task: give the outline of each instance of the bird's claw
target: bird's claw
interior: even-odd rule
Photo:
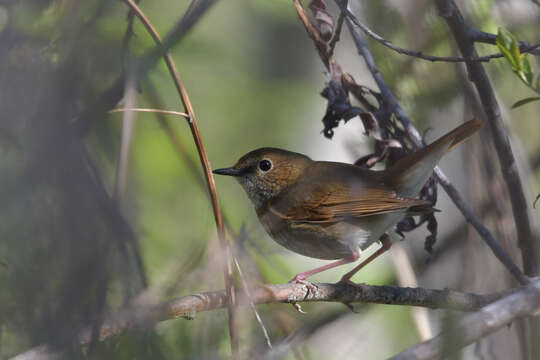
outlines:
[[[297,311],[302,314],[306,314],[306,312],[302,310],[301,305],[296,302],[292,302],[291,304],[294,308]]]
[[[305,285],[308,291],[307,295],[306,293],[306,298],[310,291],[313,295],[314,294],[317,292],[318,288],[317,286],[310,282],[304,279],[299,277],[294,277],[289,283]]]

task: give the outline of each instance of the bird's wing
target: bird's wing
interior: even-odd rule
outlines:
[[[297,222],[306,222],[329,223],[392,212],[407,210],[412,207],[418,207],[415,212],[429,211],[431,204],[424,200],[400,197],[393,191],[372,177],[375,172],[371,172],[351,166],[343,167],[343,164],[325,163],[325,170],[329,164],[336,164],[336,168],[330,167],[331,174],[327,173],[323,176],[306,176],[306,180],[302,181],[294,186],[282,196],[271,203],[267,210],[284,219]]]

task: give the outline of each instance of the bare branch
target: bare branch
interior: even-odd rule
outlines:
[[[219,240],[225,260],[225,269],[224,273],[226,290],[228,295],[228,309],[229,331],[233,355],[236,354],[238,347],[238,338],[234,327],[235,321],[235,314],[234,310],[235,302],[235,295],[233,279],[232,253],[228,242],[225,235],[221,210],[216,190],[215,183],[209,161],[202,140],[194,110],[186,90],[182,82],[175,64],[170,53],[163,48],[163,43],[159,34],[149,20],[135,3],[131,0],[123,0],[136,14],[152,37],[160,50],[163,56],[173,80],[185,110],[189,115],[188,121],[193,138],[198,151],[201,164],[203,168],[208,190],[210,194]]]
[[[403,48],[395,45],[390,41],[385,39],[373,31],[360,21],[347,9],[347,5],[340,2],[341,1],[336,1],[341,10],[340,16],[345,13],[347,17],[367,35],[381,44],[401,54],[418,58],[434,62],[440,61],[443,62],[488,62],[492,59],[505,57],[502,53],[497,53],[479,57],[478,56],[464,57],[444,57],[428,55],[420,51],[415,51]],[[531,45],[529,44],[522,47],[520,52],[531,52],[540,49],[540,44]]]
[[[109,111],[109,113],[130,112],[140,112],[157,113],[167,115],[174,115],[183,117],[189,120],[189,116],[187,113],[175,111],[159,109],[143,108],[117,108],[119,109],[114,109]]]
[[[335,284],[315,283],[317,289],[315,293],[308,291],[307,287],[300,284],[289,283],[281,285],[266,285],[253,288],[251,292],[251,299],[255,304],[308,302],[372,303],[379,304],[418,306],[436,309],[447,309],[463,311],[475,311],[488,304],[519,290],[516,289],[499,293],[481,295],[456,291],[447,289],[442,290],[434,289],[398,287],[389,285],[379,286],[360,284],[351,284],[339,283]],[[219,309],[226,307],[228,296],[226,290],[220,290],[189,295],[154,306],[128,308],[106,320],[101,328],[99,340],[104,340],[112,336],[120,334],[132,328],[149,327],[161,321],[179,318],[193,319],[197,313]],[[59,355],[43,345],[18,355],[13,359],[21,360],[32,359],[32,360],[53,358]],[[87,331],[81,335],[80,340],[81,344],[88,344],[91,332]]]
[[[497,35],[481,31],[473,28],[467,27],[467,33],[470,39],[475,42],[485,43],[495,45],[496,43]],[[528,42],[522,41],[518,41],[521,54],[522,53],[527,52],[535,55],[540,55],[540,44],[533,44]]]
[[[438,359],[444,358],[448,350],[455,351],[499,329],[517,319],[521,317],[534,314],[540,307],[540,281],[537,280],[518,291],[480,309],[479,311],[466,316],[461,320],[450,330],[440,334],[436,337],[432,339],[418,344],[404,351],[393,358],[395,360],[406,360],[413,359],[417,360]],[[451,345],[450,350],[447,345]]]
[[[235,266],[243,284],[243,288],[246,294],[248,301],[250,307],[253,312],[260,327],[263,332],[264,337],[268,347],[272,350],[272,345],[270,337],[268,332],[253,301],[253,297],[249,288],[249,285],[244,275],[236,256],[233,259]]]
[[[479,95],[493,139],[502,172],[502,176],[508,189],[518,236],[518,242],[521,249],[525,274],[532,276],[538,274],[538,264],[537,260],[540,253],[537,242],[535,240],[527,210],[527,202],[507,132],[508,132],[502,118],[500,109],[492,87],[485,71],[480,63],[468,63],[467,67],[469,78],[474,84]],[[452,0],[437,0],[436,4],[440,14],[446,21],[453,35],[462,54],[466,57],[473,57],[477,54],[474,46],[474,42],[469,38],[468,29],[458,8]]]
[[[466,219],[476,230],[495,255],[509,271],[521,284],[525,284],[529,282],[528,278],[523,274],[508,254],[494,238],[478,217],[474,213],[470,207],[441,170],[437,167],[435,170],[436,177],[454,203],[462,213]],[[403,126],[413,144],[418,147],[423,146],[422,138],[418,131],[412,124],[404,110],[403,110],[390,90],[377,66],[373,57],[356,25],[352,21],[348,16],[347,24],[352,35],[356,46],[360,55],[365,59],[367,66],[375,80],[380,90],[385,104],[396,116]],[[335,0],[339,5],[340,0]]]

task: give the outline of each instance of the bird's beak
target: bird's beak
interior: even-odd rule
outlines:
[[[230,168],[225,168],[213,170],[213,172],[214,174],[231,176],[238,176],[242,174],[243,173],[242,170],[236,169],[233,167],[228,167]]]

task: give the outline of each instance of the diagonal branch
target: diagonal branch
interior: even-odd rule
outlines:
[[[449,355],[448,351],[455,351],[499,329],[517,319],[529,315],[533,315],[540,307],[540,281],[537,280],[518,291],[486,306],[474,313],[467,315],[448,331],[440,334],[436,337],[430,340],[415,345],[392,358],[394,360],[421,360],[446,358],[445,355]],[[450,343],[447,339],[451,339]]]
[[[469,78],[474,84],[480,98],[493,139],[502,172],[502,176],[506,184],[510,197],[518,238],[519,246],[521,250],[525,274],[532,276],[538,274],[539,269],[538,258],[540,250],[534,236],[527,209],[527,202],[513,153],[508,136],[508,132],[502,118],[500,109],[488,77],[481,63],[467,63],[467,67]],[[437,0],[436,4],[440,14],[446,21],[451,32],[454,37],[461,52],[466,57],[473,57],[477,55],[473,41],[468,34],[468,29],[458,8],[452,0]]]
[[[228,242],[225,235],[221,210],[218,199],[214,180],[210,164],[202,140],[194,110],[186,90],[182,82],[175,64],[170,53],[163,48],[163,43],[160,36],[154,27],[138,6],[131,0],[123,0],[135,13],[150,34],[161,51],[180,97],[184,108],[190,117],[188,121],[193,138],[198,151],[201,164],[203,168],[208,190],[210,194],[219,240],[225,260],[225,269],[224,273],[225,281],[225,285],[228,297],[228,315],[231,344],[233,355],[236,354],[238,347],[238,340],[234,325],[235,323],[235,314],[234,310],[235,302],[235,296],[233,278],[232,253]]]
[[[418,131],[412,124],[404,110],[403,110],[390,90],[377,66],[373,57],[364,40],[357,26],[351,19],[352,14],[349,10],[347,17],[347,25],[353,37],[354,41],[359,53],[364,59],[368,68],[375,80],[381,92],[383,98],[383,102],[396,116],[403,126],[413,144],[417,147],[423,146],[423,141]],[[523,274],[508,254],[494,238],[478,217],[474,213],[470,207],[456,189],[450,182],[442,171],[437,167],[434,171],[439,182],[466,219],[476,230],[495,255],[509,271],[521,284],[525,284],[529,282],[528,278]],[[340,0],[335,0],[339,7],[341,5]]]

